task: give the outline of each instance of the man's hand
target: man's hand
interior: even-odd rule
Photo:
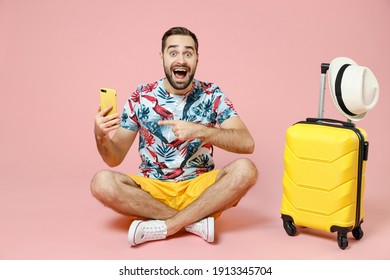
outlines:
[[[164,125],[173,126],[172,128],[172,132],[174,133],[176,137],[182,140],[192,140],[196,138],[202,138],[204,130],[206,126],[199,124],[194,123],[180,120],[162,120],[157,123],[162,126]]]
[[[205,125],[189,122],[178,120],[167,120],[159,121],[159,125],[167,125],[172,126],[172,130],[176,137],[182,140],[192,140],[197,138],[212,145],[216,146],[227,151],[236,153],[247,154],[253,153],[254,149],[254,141],[251,135],[245,125],[238,116],[227,119],[221,124],[220,128],[210,127]]]
[[[110,106],[101,110],[100,111],[100,106],[98,112],[98,113],[95,118],[95,126],[94,130],[96,137],[102,138],[109,134],[109,132],[118,129],[120,125],[120,120],[119,113],[108,115],[106,114],[111,110],[112,106],[111,104]]]

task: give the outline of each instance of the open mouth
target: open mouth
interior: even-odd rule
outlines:
[[[184,79],[186,76],[188,72],[188,70],[184,68],[175,68],[174,70],[173,68],[173,73],[176,78],[179,79]]]

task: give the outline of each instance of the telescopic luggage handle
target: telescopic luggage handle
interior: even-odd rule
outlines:
[[[323,118],[324,110],[324,100],[325,96],[326,80],[326,73],[329,68],[330,64],[328,63],[322,63],[321,66],[320,86],[320,94],[318,112],[318,118]]]
[[[327,70],[329,69],[330,65],[329,63],[322,63],[321,66],[321,72],[322,74],[326,74]]]

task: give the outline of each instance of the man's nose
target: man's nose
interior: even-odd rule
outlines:
[[[177,57],[177,61],[181,63],[185,62],[185,54],[179,54]]]

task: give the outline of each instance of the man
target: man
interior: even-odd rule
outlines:
[[[194,78],[198,61],[198,41],[194,33],[183,27],[174,27],[167,31],[162,38],[161,60],[166,77],[154,83],[139,86],[126,103],[122,115],[107,115],[111,107],[101,108],[95,119],[95,136],[98,150],[106,164],[112,167],[120,165],[139,132],[139,151],[142,161],[137,175],[127,175],[112,171],[104,170],[96,173],[91,182],[91,190],[94,196],[105,205],[124,215],[142,217],[142,219],[132,221],[128,234],[129,243],[134,246],[146,241],[163,239],[176,233],[182,229],[195,234],[210,242],[214,242],[214,219],[223,211],[236,205],[249,188],[255,184],[257,177],[257,169],[249,159],[238,159],[219,170],[214,170],[213,153],[213,146],[235,153],[253,153],[254,147],[253,138],[228,99],[215,84],[200,82]],[[109,132],[117,130],[111,139]]]

